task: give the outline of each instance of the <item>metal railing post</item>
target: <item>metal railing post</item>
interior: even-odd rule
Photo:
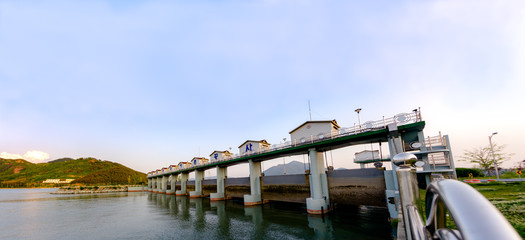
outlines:
[[[418,211],[419,197],[417,182],[416,170],[414,166],[418,159],[414,154],[408,153],[399,153],[393,157],[393,163],[398,167],[396,171],[398,179],[400,198],[400,207],[402,212],[406,236],[408,240],[425,239],[427,238],[427,232],[425,231],[424,224]]]

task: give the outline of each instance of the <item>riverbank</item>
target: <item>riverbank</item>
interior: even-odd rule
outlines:
[[[127,192],[128,190],[128,186],[88,186],[84,187],[62,187],[57,190],[57,191],[50,193],[53,194],[87,194],[106,193],[123,192]]]

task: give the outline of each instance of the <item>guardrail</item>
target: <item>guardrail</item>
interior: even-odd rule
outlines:
[[[399,184],[399,191],[401,200],[400,205],[404,222],[406,238],[410,240],[433,239],[522,239],[501,213],[482,195],[476,190],[466,184],[456,180],[437,179],[428,186],[425,198],[425,213],[427,217],[424,222],[419,212],[419,196],[414,165],[418,165],[416,156],[409,153],[402,153],[395,155],[392,162],[400,168],[396,168]],[[447,228],[447,210],[458,229]]]
[[[310,136],[310,139],[304,139],[304,141],[295,141],[293,142],[289,141],[282,143],[269,145],[270,147],[243,154],[234,154],[234,155],[220,160],[212,161],[211,160],[205,163],[189,166],[166,172],[156,173],[147,176],[152,176],[161,175],[165,173],[174,172],[212,164],[219,162],[230,161],[236,159],[253,155],[256,155],[268,152],[277,151],[284,149],[328,140],[362,133],[372,131],[383,129],[390,124],[394,123],[399,126],[422,121],[420,111],[414,111],[410,113],[401,113],[389,118],[383,118],[382,120],[372,121],[367,121],[360,125],[355,125],[352,127],[340,128],[337,133],[327,133],[314,136]]]

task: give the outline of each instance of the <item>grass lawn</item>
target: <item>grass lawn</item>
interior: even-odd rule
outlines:
[[[485,183],[469,184],[486,197],[490,202],[496,206],[523,238],[525,238],[525,182],[513,182],[511,183],[495,182]]]
[[[483,195],[495,206],[499,209],[499,210],[517,231],[521,237],[525,239],[525,182],[512,182],[508,183],[502,182],[491,182],[487,183],[468,184],[477,190]],[[421,189],[420,189],[419,193],[422,207],[420,211],[421,216],[425,216],[424,211],[424,202],[426,191]],[[455,229],[455,224],[451,218],[447,217],[447,227]]]

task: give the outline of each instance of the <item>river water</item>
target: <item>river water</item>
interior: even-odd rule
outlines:
[[[0,239],[197,239],[201,240],[216,239],[392,239],[392,229],[387,221],[388,215],[386,208],[370,207],[341,207],[324,217],[310,216],[305,213],[304,205],[296,204],[274,203],[246,208],[242,205],[242,201],[230,201],[211,202],[207,199],[192,199],[170,195],[147,193],[116,193],[81,195],[57,195],[49,194],[57,189],[0,189]]]

